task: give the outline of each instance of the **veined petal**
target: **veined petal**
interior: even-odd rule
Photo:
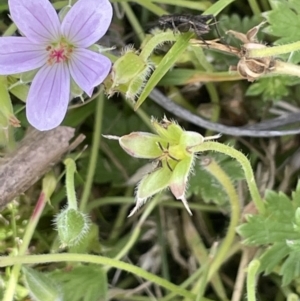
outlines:
[[[106,32],[111,23],[112,15],[112,6],[108,0],[80,0],[74,4],[63,20],[61,29],[63,34],[68,41],[72,43],[76,46],[85,48],[90,46],[100,39]]]
[[[40,43],[52,41],[58,41],[60,34],[60,22],[57,14],[54,8],[48,0],[9,0],[8,2],[10,11],[10,15],[20,31],[30,40],[37,43]]]
[[[110,70],[111,66],[111,62],[109,59],[102,55],[87,49],[74,49],[71,59],[69,61],[69,66],[70,72],[72,77],[79,87],[83,90],[90,96],[93,90],[93,88],[103,82],[103,81],[107,76]]]
[[[37,44],[34,44],[25,37],[0,37],[0,75],[6,75],[20,73],[32,70],[38,68],[42,66],[46,63],[47,59],[47,52],[45,46]]]
[[[64,118],[68,107],[70,90],[70,75],[66,64],[60,63],[51,66],[47,65],[41,68],[35,77],[31,85],[28,96],[26,106],[26,112],[29,123],[37,129],[41,131],[52,129],[60,125]]]

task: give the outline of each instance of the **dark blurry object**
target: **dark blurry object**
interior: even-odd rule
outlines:
[[[206,22],[213,20],[215,25],[216,23],[215,17],[212,15],[198,15],[178,14],[174,14],[172,15],[163,15],[158,19],[158,23],[159,27],[163,30],[170,29],[183,33],[190,31],[194,32],[198,38],[204,41],[202,35],[210,32],[210,25]]]

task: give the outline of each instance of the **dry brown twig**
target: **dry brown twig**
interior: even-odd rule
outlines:
[[[75,148],[85,139],[85,135],[79,135],[73,142],[69,142],[74,138],[75,129],[69,127],[61,126],[46,132],[41,132],[31,129],[25,137],[20,143],[19,147],[13,152],[1,159],[0,164],[0,209],[2,209],[10,202],[23,193],[43,176],[48,171],[61,160],[64,155]]]

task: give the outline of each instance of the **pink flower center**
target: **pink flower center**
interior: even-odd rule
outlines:
[[[70,57],[73,51],[73,47],[70,45],[64,42],[59,42],[59,43],[55,45],[51,45],[47,46],[46,50],[49,52],[48,63],[50,65],[52,65],[56,63],[61,63],[67,61]]]

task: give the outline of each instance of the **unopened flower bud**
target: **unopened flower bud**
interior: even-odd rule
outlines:
[[[52,195],[56,187],[57,182],[53,172],[50,172],[46,174],[42,181],[42,190],[44,191],[47,202],[48,201]]]
[[[138,95],[143,87],[148,76],[152,69],[152,65],[147,61],[140,57],[131,47],[125,50],[124,55],[119,58],[114,64],[110,76],[105,80],[104,84],[106,88],[106,92],[109,97],[118,92],[125,94],[125,97],[133,101]]]
[[[59,213],[56,218],[55,222],[57,227],[59,237],[63,245],[72,246],[77,245],[86,234],[87,234],[90,224],[88,217],[83,213],[74,209],[68,208]]]

